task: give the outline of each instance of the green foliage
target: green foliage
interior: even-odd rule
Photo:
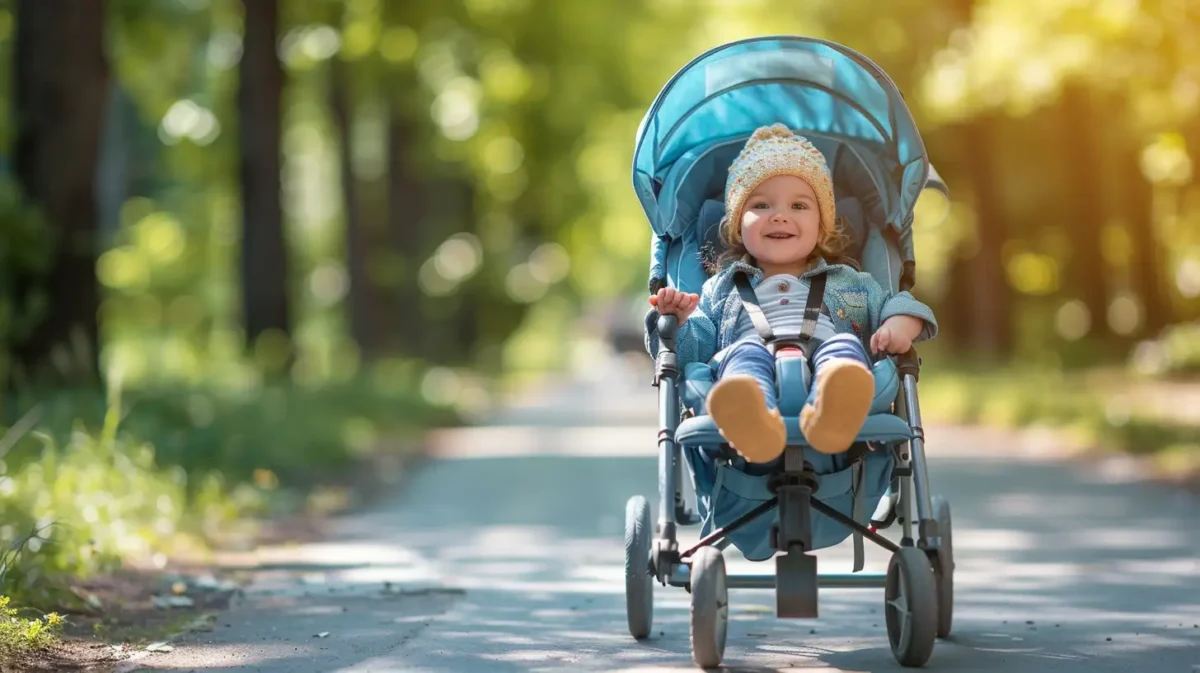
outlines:
[[[315,481],[332,480],[354,463],[380,450],[379,443],[432,423],[450,423],[454,416],[402,390],[377,387],[373,381],[358,381],[324,389],[273,388],[254,394],[213,391],[138,391],[104,398],[86,390],[43,395],[32,411],[16,420],[0,440],[0,545],[9,550],[0,569],[0,589],[28,604],[49,606],[71,604],[74,596],[65,590],[70,579],[111,570],[130,560],[146,562],[205,549],[208,542],[251,527],[254,516],[266,513],[281,489],[302,489]]]
[[[20,611],[10,605],[11,601],[8,596],[0,596],[0,663],[9,664],[17,662],[26,656],[46,649],[58,643],[64,620],[58,613],[50,613],[41,617],[29,618],[20,616]]]
[[[7,385],[13,364],[9,359],[9,347],[27,337],[40,321],[46,318],[50,309],[43,287],[45,276],[49,272],[54,245],[53,232],[39,212],[25,204],[18,187],[12,180],[0,177],[0,386]]]
[[[195,497],[187,497],[187,474],[183,469],[157,466],[153,446],[117,431],[114,415],[100,431],[90,431],[81,424],[68,432],[68,440],[61,444],[50,431],[36,430],[15,441],[6,434],[6,442],[13,446],[4,461],[5,474],[0,479],[0,542],[9,548],[2,579],[5,591],[30,603],[52,605],[69,600],[63,581],[118,568],[123,559],[147,559],[154,554],[182,551],[188,535],[235,521],[238,514],[259,503],[255,493],[243,491],[233,495],[202,482]]]
[[[1086,447],[1161,458],[1173,478],[1200,479],[1200,417],[1180,417],[1175,410],[1163,407],[1164,395],[1140,395],[1130,386],[1144,386],[1143,390],[1154,390],[1155,382],[1142,380],[1125,371],[1079,371],[1067,373],[1051,367],[1013,367],[994,369],[935,364],[928,368],[921,380],[921,402],[923,418],[932,423],[978,424],[1011,427],[1039,426],[1056,428],[1069,432]]]
[[[1132,356],[1132,364],[1145,374],[1167,377],[1184,376],[1200,372],[1200,322],[1172,325],[1165,329],[1159,338],[1142,343],[1135,350]]]

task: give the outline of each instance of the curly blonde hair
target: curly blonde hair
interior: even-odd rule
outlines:
[[[828,262],[846,264],[858,269],[859,265],[855,259],[844,255],[850,240],[845,232],[848,226],[844,217],[837,217],[828,227],[822,220],[817,242],[807,259],[810,263],[822,257]],[[741,237],[740,214],[739,221],[736,227],[727,214],[719,224],[720,237],[725,249],[709,266],[710,273],[715,273],[729,264],[750,255]]]

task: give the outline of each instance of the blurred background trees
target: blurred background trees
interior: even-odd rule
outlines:
[[[4,327],[8,378],[97,369],[129,382],[282,376],[304,386],[348,378],[369,367],[437,368],[443,380],[543,369],[581,358],[578,316],[608,316],[590,336],[636,328],[649,234],[627,183],[635,125],[668,76],[704,48],[766,31],[817,35],[855,47],[879,62],[900,84],[924,131],[930,155],[954,193],[950,217],[918,227],[919,291],[946,323],[938,352],[999,362],[1018,357],[1068,365],[1114,364],[1140,352],[1143,368],[1160,369],[1182,355],[1156,341],[1200,314],[1200,239],[1192,158],[1200,149],[1197,8],[1186,2],[1037,3],[1032,0],[904,0],[881,8],[866,2],[815,2],[783,10],[775,2],[705,3],[623,0],[595,7],[538,0],[465,0],[461,2],[158,0],[111,0],[61,14],[53,2],[5,3],[1,22],[11,115],[6,115]]]

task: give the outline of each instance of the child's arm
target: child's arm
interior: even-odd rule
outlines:
[[[906,291],[895,293],[885,291],[869,273],[859,273],[859,278],[867,289],[870,328],[872,333],[871,346],[873,351],[898,354],[908,351],[914,343],[934,338],[939,330],[936,319],[931,309]]]
[[[685,312],[685,318],[681,320],[676,338],[675,350],[681,367],[690,362],[707,362],[716,354],[717,332],[716,322],[712,317],[715,313],[713,294],[715,285],[715,278],[711,278],[705,284],[700,295],[677,293],[693,299],[693,309]],[[645,319],[647,349],[652,357],[656,357],[660,346],[657,330],[657,321],[660,315],[659,309],[654,307],[658,302],[658,295],[651,295],[650,300],[652,307]],[[677,299],[663,310],[673,309],[680,305]]]
[[[925,328],[925,320],[909,315],[894,315],[884,321],[871,337],[870,344],[872,353],[881,353],[902,354],[908,352]]]

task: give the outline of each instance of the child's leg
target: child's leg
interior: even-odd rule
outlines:
[[[775,358],[761,343],[745,341],[735,345],[725,357],[718,372],[718,379],[707,399],[707,407],[721,433],[749,463],[765,463],[774,460],[782,453],[786,440],[786,429],[776,407],[775,394]]]
[[[838,334],[823,343],[813,354],[814,382],[808,402],[801,413],[800,425],[806,439],[818,451],[829,454],[841,453],[848,449],[861,428],[869,412],[874,393],[874,381],[866,351],[859,340],[851,334]]]

